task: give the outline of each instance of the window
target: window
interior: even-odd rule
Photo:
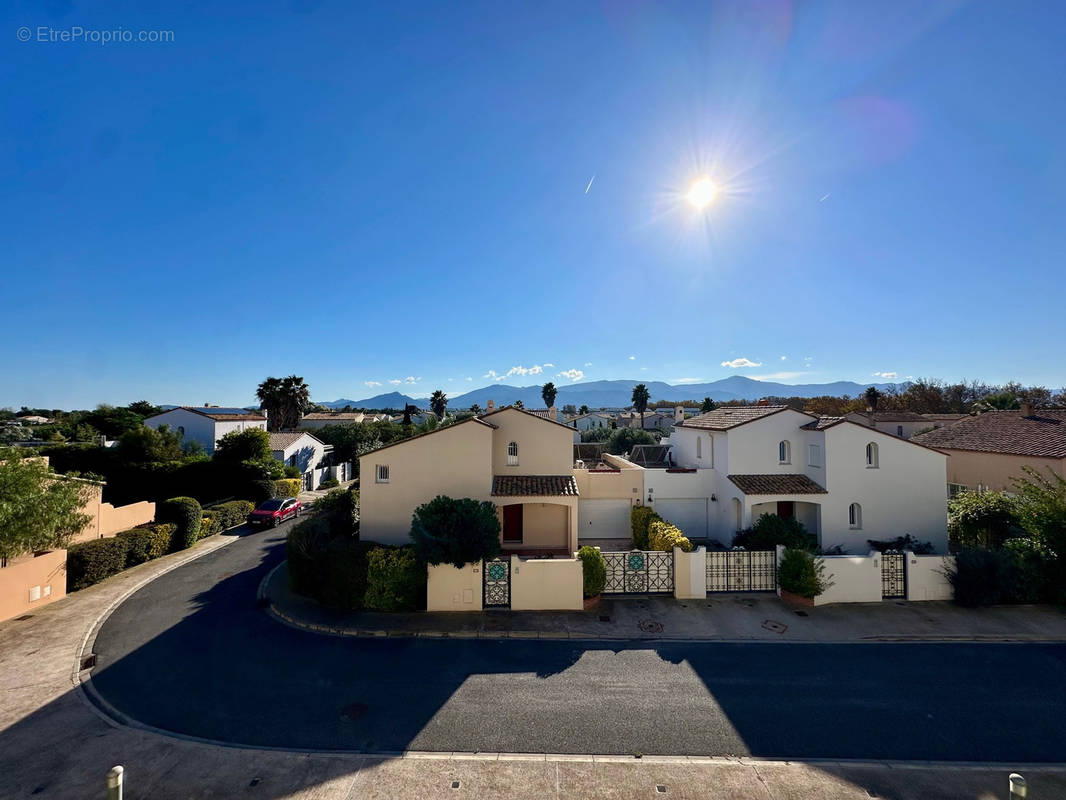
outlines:
[[[857,503],[852,503],[849,507],[849,528],[857,530],[862,528],[862,515],[861,506]]]
[[[966,485],[951,483],[947,483],[947,493],[948,499],[953,499],[962,492],[967,491],[968,487]]]
[[[513,441],[508,444],[507,453],[507,466],[516,466],[519,464],[518,455],[518,446],[516,442]]]
[[[791,464],[790,446],[790,442],[786,440],[779,442],[779,464]]]
[[[821,449],[819,445],[811,444],[808,447],[808,466],[820,468],[822,466],[821,459]]]
[[[294,454],[289,457],[288,461],[288,465],[292,467],[297,467],[297,458],[298,458],[297,454]]]
[[[389,483],[389,465],[376,465],[376,483]]]
[[[904,435],[904,430],[902,425],[897,425],[897,436],[899,437],[903,437]]]
[[[702,436],[697,436],[696,449],[696,455],[697,459],[702,458]]]
[[[878,444],[871,442],[866,445],[866,468],[878,468],[879,464],[879,453]]]

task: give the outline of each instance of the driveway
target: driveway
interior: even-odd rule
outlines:
[[[258,582],[283,556],[285,527],[254,534],[158,578],[125,601],[98,632],[93,686],[111,705],[139,721],[168,731],[246,745],[371,752],[417,750],[626,754],[753,755],[775,758],[853,758],[1006,761],[1066,761],[1066,693],[1061,680],[1066,661],[1065,645],[948,643],[834,644],[610,643],[338,638],[298,631],[275,622],[254,604]]]

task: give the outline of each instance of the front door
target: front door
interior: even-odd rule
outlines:
[[[503,506],[503,542],[522,542],[522,535],[523,506],[520,503]]]
[[[791,519],[794,515],[794,503],[791,501],[779,501],[777,504],[777,516],[783,519]]]

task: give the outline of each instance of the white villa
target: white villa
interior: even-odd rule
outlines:
[[[202,407],[180,407],[169,410],[145,419],[144,424],[148,427],[156,429],[166,426],[171,430],[178,433],[184,443],[190,441],[200,442],[207,454],[213,454],[217,440],[228,433],[253,428],[267,429],[267,418],[260,413],[241,408],[225,408],[206,405]]]

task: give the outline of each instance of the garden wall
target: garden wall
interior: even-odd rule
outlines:
[[[674,596],[678,599],[693,599],[706,598],[707,594],[706,557],[706,548],[701,546],[695,550],[687,553],[676,547],[673,549],[674,561]]]
[[[952,600],[953,590],[944,572],[954,564],[954,556],[918,555],[907,551],[906,561],[907,600]]]
[[[879,553],[873,552],[867,556],[825,556],[821,558],[825,566],[823,577],[833,584],[826,592],[814,598],[814,606],[834,603],[877,602],[882,601],[881,557]]]
[[[583,579],[582,562],[578,559],[543,559],[523,560],[516,556],[511,556],[511,610],[581,610],[583,606]]]
[[[66,574],[65,569],[67,553],[65,549],[50,551],[39,556],[9,561],[9,565],[0,569],[0,621],[16,617],[66,596]]]
[[[447,564],[428,566],[427,587],[427,611],[480,611],[482,607],[482,563],[466,564],[461,570]]]

